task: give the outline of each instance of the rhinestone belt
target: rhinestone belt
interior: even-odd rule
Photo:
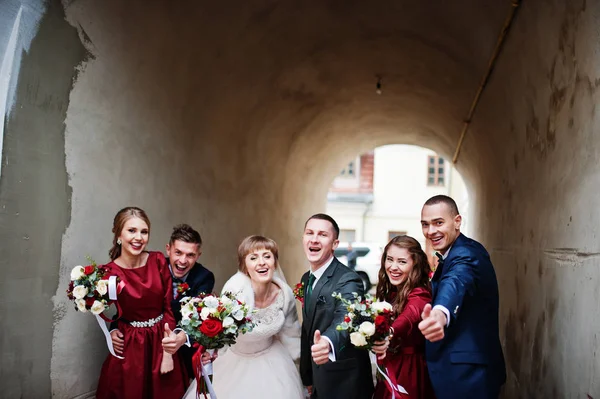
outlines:
[[[155,318],[150,319],[146,321],[133,321],[129,322],[130,325],[134,327],[140,328],[147,327],[151,327],[162,320],[163,318],[163,313]]]

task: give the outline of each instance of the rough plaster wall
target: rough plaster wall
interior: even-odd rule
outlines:
[[[599,184],[598,161],[600,138],[597,133],[599,123],[597,113],[600,56],[600,43],[597,27],[600,22],[600,7],[597,1],[525,1],[509,37],[507,46],[484,98],[466,144],[466,148],[503,148],[496,153],[494,169],[485,168],[487,175],[480,187],[479,235],[490,249],[499,278],[501,294],[501,326],[508,369],[508,381],[505,398],[573,398],[600,397],[600,322],[599,315],[600,263],[598,197]]]
[[[0,181],[0,268],[2,275],[0,282],[0,317],[2,324],[0,331],[0,396],[8,398],[37,398],[48,397],[50,392],[50,365],[54,320],[52,310],[52,296],[56,294],[59,276],[61,238],[70,219],[70,190],[67,185],[64,146],[64,121],[76,66],[85,55],[75,31],[64,19],[64,13],[60,3],[50,4],[39,26],[39,33],[25,49],[19,45],[20,69],[16,70],[19,83],[11,100],[14,109],[4,121],[5,129],[2,177]],[[19,37],[33,36],[32,32],[24,31]],[[33,4],[28,4],[24,12],[31,12]]]

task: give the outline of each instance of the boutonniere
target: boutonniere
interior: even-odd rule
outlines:
[[[293,291],[295,298],[303,304],[304,304],[304,284],[303,282],[299,282],[294,288]]]
[[[178,284],[176,290],[177,294],[177,298],[179,298],[183,296],[189,289],[190,288],[188,284],[186,282],[182,282]]]

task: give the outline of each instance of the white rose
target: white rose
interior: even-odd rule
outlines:
[[[373,323],[369,322],[363,322],[359,327],[359,332],[369,337],[375,334],[375,326]]]
[[[85,301],[86,300],[81,299],[77,299],[75,302],[79,311],[83,312],[87,312]]]
[[[231,305],[232,301],[229,297],[225,296],[221,297],[221,303],[225,306]]]
[[[88,289],[84,286],[83,285],[79,285],[73,288],[73,296],[77,299],[81,299],[85,297],[88,293]]]
[[[355,317],[355,313],[351,312],[349,314],[348,312],[348,316],[350,319],[354,319]]]
[[[234,320],[233,318],[228,316],[229,317],[225,317],[222,324],[224,328],[227,328],[233,325],[234,324]]]
[[[107,293],[108,289],[108,280],[99,280],[96,284],[96,290],[100,295],[104,295]]]
[[[84,269],[82,266],[78,265],[73,268],[70,276],[72,281],[73,281],[77,280],[81,278],[85,275],[84,273]]]
[[[392,306],[390,303],[383,301],[377,301],[379,302],[374,302],[372,305],[372,309],[379,313],[381,313],[386,310],[388,311],[392,311]]]
[[[357,347],[367,346],[367,342],[365,336],[359,332],[354,332],[350,334],[350,340],[352,344],[353,345]]]
[[[212,296],[208,296],[203,299],[203,302],[206,307],[213,308],[217,308],[219,305],[219,301],[216,297]]]
[[[214,314],[215,316],[218,312],[217,308],[209,308],[210,314],[214,316]]]
[[[103,312],[105,308],[105,305],[101,302],[96,300],[92,305],[90,311],[95,315],[97,315]]]
[[[210,313],[210,309],[206,307],[203,307],[200,316],[202,320],[206,320],[209,317]]]
[[[239,321],[241,321],[244,317],[244,313],[242,309],[240,308],[232,313],[233,318]]]

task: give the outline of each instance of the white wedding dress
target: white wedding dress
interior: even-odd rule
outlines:
[[[241,273],[237,273],[224,285],[223,292],[228,291],[237,294],[254,310],[253,317],[256,326],[251,332],[239,336],[235,345],[221,350],[213,364],[213,385],[217,399],[304,399],[304,390],[295,361],[300,357],[300,330],[293,291],[284,281],[276,277],[272,280],[281,290],[272,304],[264,309],[254,309],[254,294],[249,277]],[[196,381],[194,380],[183,399],[196,399]]]

